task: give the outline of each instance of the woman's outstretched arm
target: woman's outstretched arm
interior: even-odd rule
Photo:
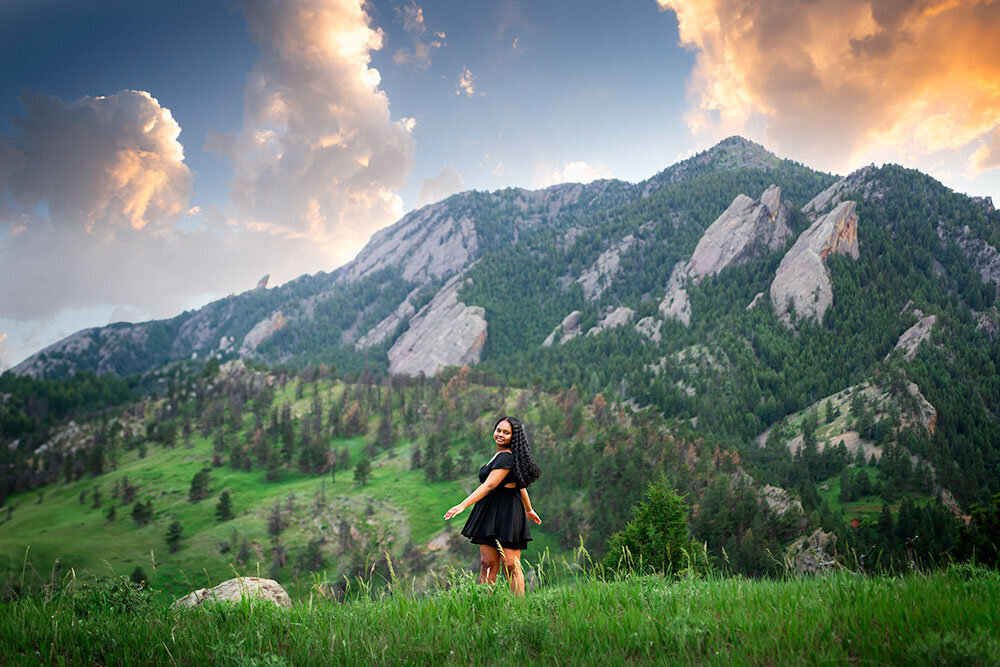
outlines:
[[[520,491],[522,503],[524,507],[527,517],[529,518],[539,525],[541,524],[541,520],[537,513],[532,509],[530,499],[526,488],[522,488]]]
[[[457,515],[479,500],[484,497],[501,483],[510,470],[498,468],[491,471],[486,481],[484,482],[465,499],[458,505],[452,507],[445,513],[444,518],[447,520]]]

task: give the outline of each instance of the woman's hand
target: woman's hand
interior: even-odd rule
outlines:
[[[538,525],[541,525],[542,521],[538,515],[534,510],[530,510],[532,511],[526,513],[526,516],[533,521]]]
[[[460,504],[451,508],[445,513],[444,517],[445,521],[450,519],[464,511],[465,507]]]

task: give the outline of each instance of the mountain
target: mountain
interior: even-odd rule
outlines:
[[[482,373],[519,385],[565,389],[648,405],[727,446],[744,447],[826,397],[870,382],[905,406],[911,383],[937,413],[935,431],[916,431],[902,418],[903,408],[872,413],[890,439],[932,469],[935,482],[966,504],[1000,490],[1000,394],[997,299],[1000,281],[1000,216],[990,202],[955,193],[924,174],[893,165],[866,167],[841,178],[777,157],[755,143],[734,136],[637,184],[608,180],[528,191],[465,192],[417,210],[375,235],[354,261],[330,273],[305,276],[277,288],[250,290],[167,320],[84,330],[46,349],[13,369],[21,375],[60,377],[81,370],[126,374],[147,372],[168,363],[198,364],[207,357],[256,359],[271,365],[333,365],[342,373],[368,372],[431,376],[449,365],[477,365]],[[746,453],[769,483],[796,487],[789,473],[752,447]],[[904,336],[920,320],[926,333]]]

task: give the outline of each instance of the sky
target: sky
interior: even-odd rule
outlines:
[[[353,258],[372,234],[413,209],[466,189],[528,188],[605,178],[638,181],[732,134],[747,136],[779,155],[840,175],[870,163],[894,162],[922,170],[961,192],[1000,200],[1000,37],[1000,3],[959,0],[682,0],[477,0],[231,0],[6,0],[0,4],[0,370],[81,328],[167,317],[254,286],[265,273],[278,285],[305,273],[332,270]]]

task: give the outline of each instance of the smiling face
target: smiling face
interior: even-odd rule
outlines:
[[[509,447],[511,442],[512,434],[512,427],[509,421],[503,420],[496,425],[493,436],[494,440],[499,447]]]

